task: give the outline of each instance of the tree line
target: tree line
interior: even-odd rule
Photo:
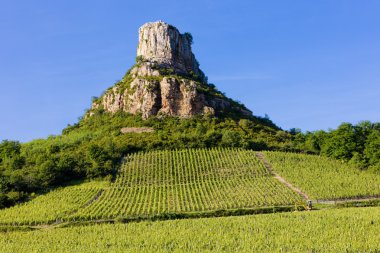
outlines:
[[[362,121],[357,124],[343,123],[336,129],[327,131],[319,130],[320,131],[302,133],[299,129],[291,129],[290,132],[293,136],[293,141],[296,148],[305,152],[318,154],[351,163],[360,169],[369,169],[380,174],[380,123],[373,123],[369,121]]]

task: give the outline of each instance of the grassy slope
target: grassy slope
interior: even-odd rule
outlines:
[[[380,207],[370,207],[368,208],[353,208],[328,210],[309,212],[270,214],[250,216],[198,219],[122,224],[107,224],[75,227],[29,232],[13,232],[5,233],[0,236],[0,252],[23,252],[27,251],[50,252],[88,252],[89,248],[93,252],[218,252],[376,252],[380,250]]]
[[[287,180],[308,194],[311,199],[327,199],[348,198],[366,196],[380,196],[380,174],[376,174],[368,171],[361,171],[353,167],[346,163],[331,159],[317,156],[291,153],[273,152],[263,152],[267,161],[271,164],[274,170]]]

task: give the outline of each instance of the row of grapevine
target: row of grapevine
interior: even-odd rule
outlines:
[[[71,214],[89,202],[98,194],[100,190],[106,186],[106,182],[92,181],[94,182],[83,183],[79,185],[69,186],[56,189],[46,194],[37,197],[31,201],[6,209],[0,210],[0,224],[25,225],[31,225],[58,221]]]
[[[380,235],[380,207],[368,208],[331,209],[311,212],[300,212],[234,217],[227,217],[203,219],[195,219],[119,224],[102,224],[87,226],[79,226],[38,231],[1,233],[0,240],[0,252],[95,252],[253,252],[379,252]]]
[[[290,182],[301,189],[302,191],[307,192],[310,198],[315,199],[332,199],[371,196],[380,196],[380,174],[360,170],[346,163],[328,158],[310,155],[278,152],[263,152],[267,161],[272,165],[273,169]]]
[[[91,220],[98,219],[111,219],[120,217],[131,218],[144,216],[149,217],[166,213],[181,213],[211,211],[226,209],[265,207],[300,204],[304,201],[294,192],[277,181],[269,172],[253,151],[228,148],[216,148],[212,149],[192,149],[167,151],[159,151],[132,154],[125,158],[125,161],[113,183],[97,182],[86,183],[55,190],[49,193],[38,197],[24,204],[0,211],[0,224],[37,224],[52,223],[56,221]]]
[[[108,188],[104,192],[97,201],[75,213],[69,219],[94,219],[124,217],[149,216],[165,213],[177,213],[207,211],[223,209],[230,209],[285,205],[292,205],[303,202],[298,195],[274,179],[259,159],[255,157],[255,152],[245,150],[216,148],[211,150],[201,149],[193,149],[170,151],[159,151],[133,154],[126,158],[123,166],[115,182]]]

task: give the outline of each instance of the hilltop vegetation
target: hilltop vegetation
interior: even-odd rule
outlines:
[[[304,212],[269,214],[235,217],[227,217],[166,221],[144,222],[124,224],[106,224],[52,229],[24,232],[12,232],[2,233],[0,237],[0,252],[87,252],[91,249],[91,252],[375,252],[379,252],[380,216],[380,207],[368,207],[366,208],[352,208]]]

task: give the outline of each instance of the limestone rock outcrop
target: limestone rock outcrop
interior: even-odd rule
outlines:
[[[248,116],[252,113],[241,105],[227,98],[212,85],[207,84],[207,79],[199,67],[191,48],[192,36],[188,33],[182,34],[174,27],[161,21],[148,23],[139,28],[139,41],[138,45],[136,63],[128,72],[124,78],[93,103],[89,113],[93,114],[95,110],[101,109],[107,112],[114,113],[121,110],[133,114],[141,114],[144,119],[154,115],[163,115],[185,117],[190,117],[201,114],[214,115],[222,111],[234,110]]]
[[[184,74],[193,73],[203,78],[204,76],[203,72],[199,69],[199,64],[196,60],[191,48],[192,41],[192,37],[190,33],[180,34],[177,28],[161,21],[153,23],[145,23],[139,30],[139,41],[137,51],[137,57],[141,57],[144,59],[157,64],[161,67],[172,68],[175,72]]]

